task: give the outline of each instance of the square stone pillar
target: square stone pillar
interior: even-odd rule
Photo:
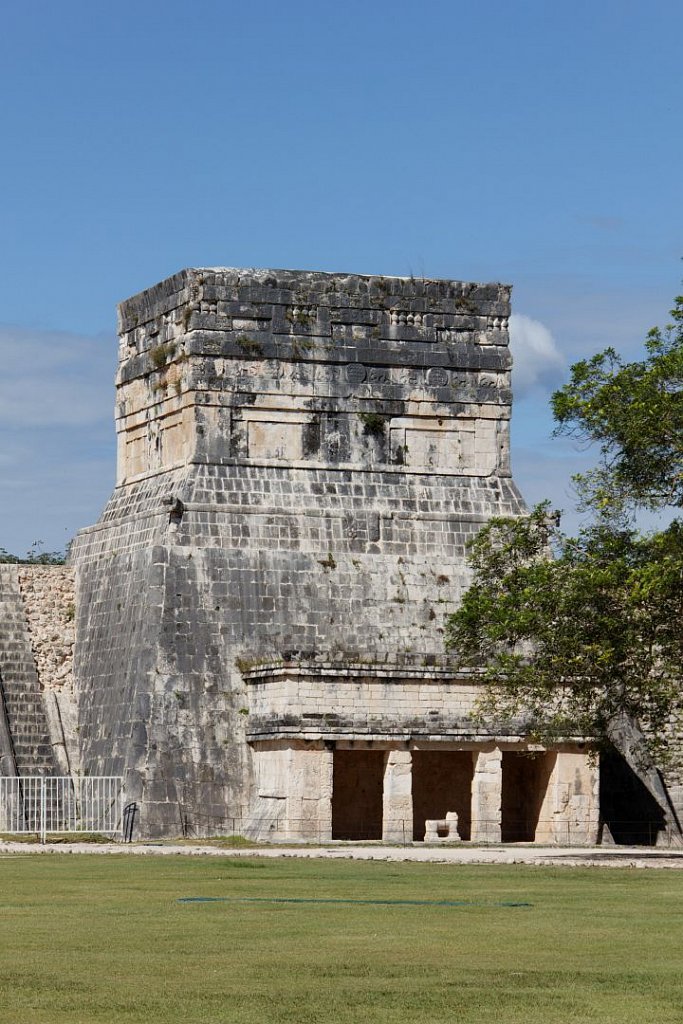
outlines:
[[[596,845],[599,825],[599,770],[597,758],[591,758],[584,750],[566,749],[558,752],[553,786],[553,841],[559,845]]]
[[[332,783],[333,751],[318,746],[300,751],[293,751],[292,774],[291,782],[298,786],[300,823],[297,837],[311,841],[326,842],[332,837]]]
[[[383,841],[392,842],[412,842],[413,833],[412,780],[412,757],[409,750],[389,750],[386,757],[383,788],[383,812],[382,835]]]
[[[323,842],[331,839],[332,825],[332,777],[333,751],[325,748],[321,744],[311,745],[294,741],[293,746],[286,751],[286,761],[282,766],[281,788],[286,794],[285,831],[277,838]]]
[[[319,834],[321,843],[332,839],[332,802],[333,780],[333,749],[325,747],[322,752],[321,759],[320,779],[321,785],[319,807]]]
[[[475,752],[475,761],[472,785],[472,809],[471,842],[501,842],[502,801],[502,751],[492,744]]]

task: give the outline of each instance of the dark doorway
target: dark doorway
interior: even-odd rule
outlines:
[[[601,822],[608,826],[615,843],[627,845],[656,845],[658,833],[666,828],[664,813],[657,802],[643,783],[615,748],[600,754],[600,812]]]
[[[383,785],[385,752],[380,750],[354,750],[336,749],[334,753],[333,767],[332,818],[332,838],[346,840],[373,840],[382,838],[383,796]]]
[[[458,812],[458,831],[462,840],[469,840],[471,835],[471,796],[474,767],[474,756],[472,751],[426,751],[415,750],[412,756],[413,840],[424,841],[426,819],[443,820],[448,812]]]
[[[556,761],[556,753],[546,753],[534,755],[523,752],[503,752],[502,765],[502,811],[501,838],[503,842],[534,842],[542,806],[547,790],[549,780]]]

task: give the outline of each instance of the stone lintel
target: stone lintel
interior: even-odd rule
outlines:
[[[271,662],[242,667],[242,676],[247,684],[265,683],[282,678],[307,677],[319,680],[321,684],[333,683],[340,679],[377,678],[387,682],[399,684],[408,680],[417,680],[427,683],[438,683],[464,681],[471,682],[480,680],[483,671],[477,669],[455,668],[446,664],[411,665],[408,657],[395,655],[393,661],[375,662],[355,662],[315,661],[310,664],[294,661]],[[444,655],[443,662],[449,661]],[[437,660],[435,655],[431,660]]]

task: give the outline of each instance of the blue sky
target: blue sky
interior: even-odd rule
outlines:
[[[59,549],[78,527],[95,521],[113,485],[113,388],[115,303],[187,265],[265,266],[502,281],[514,284],[516,370],[513,470],[529,501],[548,495],[574,525],[569,477],[588,457],[566,441],[551,441],[547,399],[573,360],[610,344],[635,357],[648,328],[663,321],[680,286],[683,237],[680,40],[683,36],[683,6],[672,1],[472,2],[262,3],[250,6],[229,2],[29,2],[6,6],[0,40],[0,139],[0,546],[22,553],[35,539]]]

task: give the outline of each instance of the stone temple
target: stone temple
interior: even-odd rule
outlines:
[[[262,838],[419,840],[439,836],[469,840],[593,842],[599,830],[599,771],[582,743],[530,753],[519,728],[475,725],[470,715],[478,690],[477,673],[456,670],[443,651],[443,622],[468,584],[465,545],[490,516],[525,513],[509,466],[510,358],[507,339],[511,289],[504,285],[302,272],[208,268],[184,270],[120,305],[116,414],[118,463],[116,488],[98,523],[78,533],[66,575],[75,574],[73,672],[66,684],[45,668],[41,691],[52,710],[35,734],[84,773],[124,776],[127,799],[139,803],[141,834],[151,836],[237,832]],[[0,575],[0,616],[24,601],[29,622],[20,645],[41,632],[35,601],[12,567]],[[0,645],[0,675],[7,690],[13,666]],[[10,708],[6,732],[16,732],[19,712]]]

